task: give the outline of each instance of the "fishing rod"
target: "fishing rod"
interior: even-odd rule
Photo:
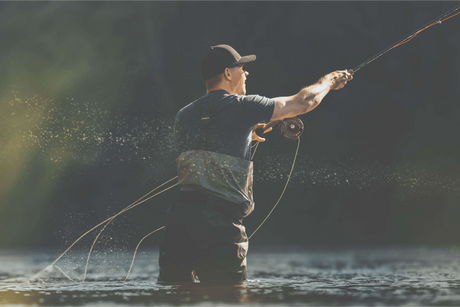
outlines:
[[[394,44],[373,56],[359,65],[354,68],[353,71],[354,73],[358,71],[362,68],[375,60],[389,51],[399,46],[408,42],[421,32],[432,26],[439,24],[448,19],[460,14],[459,12],[452,14],[460,9],[460,5],[453,8],[445,13],[442,14],[426,24],[417,30],[406,36]]]
[[[439,24],[442,24],[442,22],[455,16],[460,14],[460,5],[459,5],[442,14],[429,22],[420,28],[391,45],[373,56],[354,68],[353,69],[353,73],[355,73],[367,65],[391,50],[408,42],[417,36],[418,34],[432,26]],[[279,123],[279,133],[287,140],[297,140],[304,131],[304,125],[302,121],[297,117],[293,117],[291,118],[286,118],[282,120],[274,121],[267,124],[264,128],[260,128],[256,130],[256,134],[260,136],[264,133],[267,129],[272,127]]]

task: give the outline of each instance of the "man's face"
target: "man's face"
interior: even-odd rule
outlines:
[[[246,93],[246,86],[245,82],[247,77],[249,73],[248,72],[244,70],[244,65],[242,65],[230,69],[232,75],[232,79],[231,81],[233,92],[239,95],[245,95]]]

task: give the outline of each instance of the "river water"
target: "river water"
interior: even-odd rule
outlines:
[[[47,266],[60,254],[52,254],[41,251],[0,251],[0,304],[22,305],[111,306],[135,305],[175,306],[180,305],[213,306],[217,305],[232,306],[241,304],[283,306],[314,305],[365,305],[380,306],[429,305],[460,306],[460,248],[456,246],[434,247],[313,247],[280,246],[267,248],[251,248],[248,257],[248,280],[243,284],[235,286],[196,284],[179,284],[169,285],[156,283],[158,249],[138,252],[129,279],[124,282],[133,256],[132,252],[107,251],[94,254],[90,261],[86,281],[82,283],[87,253],[75,252],[65,257],[29,283],[23,283]]]

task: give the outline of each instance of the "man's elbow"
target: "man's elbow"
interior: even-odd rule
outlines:
[[[311,99],[308,103],[308,109],[305,113],[312,111],[314,109],[320,104],[321,101],[322,100],[316,97],[313,99]]]
[[[287,117],[292,117],[307,113],[313,109],[315,105],[314,106],[314,102],[310,99],[299,99],[296,101],[292,101],[290,111]]]
[[[303,99],[299,105],[299,114],[304,114],[309,112],[315,108],[319,103],[316,97],[307,97],[309,98]]]

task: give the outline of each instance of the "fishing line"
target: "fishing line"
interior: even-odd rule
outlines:
[[[160,187],[168,183],[177,178],[176,176],[150,191],[132,204],[125,208],[115,215],[103,221],[92,228],[86,232],[82,235],[67,248],[55,261],[40,271],[31,278],[23,283],[28,283],[32,280],[37,278],[45,271],[50,268],[66,254],[75,244],[88,234],[97,228],[105,223],[112,221],[116,217],[121,214],[129,210],[150,199],[170,189],[178,185],[178,183],[174,184],[174,185],[167,188],[146,199],[141,200],[156,190]],[[86,275],[86,268],[85,273]]]
[[[100,232],[94,241],[90,251],[88,255],[87,261],[85,269],[84,277],[82,281],[83,282],[85,280],[89,262],[90,255],[93,248],[99,236],[106,227],[109,224],[119,215],[137,206],[154,197],[178,185],[180,183],[177,183],[173,185],[141,201],[137,203],[136,202],[130,205],[111,218]],[[176,175],[176,177],[169,180],[168,183],[178,177]],[[144,195],[141,199],[145,197]],[[167,183],[162,184],[163,185]],[[155,188],[156,189],[159,187]]]
[[[84,282],[86,278],[89,261],[93,248],[101,234],[112,221],[120,214],[129,210],[135,206],[137,206],[142,199],[157,189],[173,180],[177,178],[177,176],[176,176],[159,186],[154,189],[121,211],[116,215],[113,216],[104,226],[94,240],[92,245],[88,254],[84,275],[82,282]],[[159,193],[161,193],[167,190],[167,189],[163,191]],[[173,186],[169,188],[171,188],[175,186],[174,184]],[[142,201],[143,202],[147,200],[149,199]]]
[[[55,265],[52,266],[55,267],[61,271],[66,278],[67,276],[67,278],[75,283],[78,283],[70,277],[59,267]]]
[[[300,138],[297,138],[298,142],[297,147],[294,158],[289,175],[288,176],[286,183],[282,192],[279,198],[267,216],[257,228],[249,237],[248,240],[252,237],[265,222],[269,217],[272,213],[280,201],[283,196],[291,177],[294,167],[298,152],[300,144]]]
[[[253,160],[253,158],[258,147],[260,142],[258,140],[256,143],[252,148],[254,148],[254,149],[253,153],[251,157],[251,160]]]
[[[67,275],[61,268],[56,265],[51,265],[46,268],[48,271],[52,271],[54,266],[56,268],[64,275],[64,276],[70,280],[75,283],[77,283],[77,282]],[[43,283],[47,283],[46,282],[42,280],[43,279],[37,277],[37,279]]]
[[[451,14],[460,9],[460,5],[439,16],[426,24],[422,27],[412,33],[408,35],[389,47],[378,53],[353,69],[353,72],[356,72],[365,66],[386,53],[391,50],[408,42],[417,36],[421,32],[427,29],[432,26],[439,24],[442,24],[442,22],[455,16],[460,14],[460,12],[450,15]]]
[[[133,266],[136,255],[138,248],[144,239],[151,235],[152,234],[160,230],[165,228],[165,226],[163,226],[153,231],[142,238],[136,247],[133,257],[131,265],[128,271],[128,273],[124,281],[126,281],[128,278],[130,274],[132,267]]]

